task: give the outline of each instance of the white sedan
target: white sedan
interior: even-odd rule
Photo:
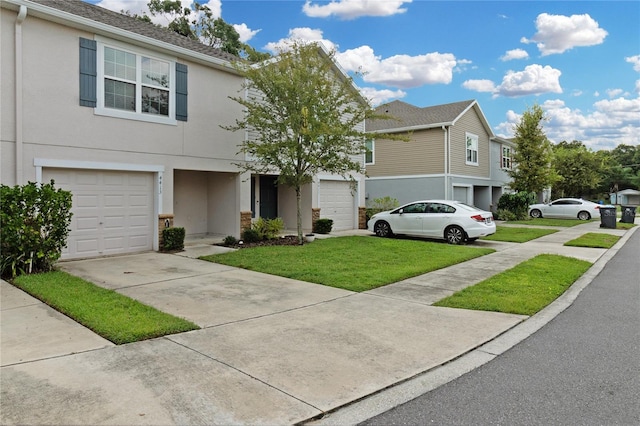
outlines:
[[[390,237],[397,234],[443,239],[452,244],[460,244],[466,241],[474,241],[480,237],[494,234],[496,229],[492,213],[456,201],[442,200],[423,200],[406,204],[393,210],[375,214],[368,222],[368,230],[381,237]]]
[[[599,204],[575,198],[561,198],[546,204],[535,204],[529,206],[529,215],[534,218],[548,217],[549,218],[557,218],[572,219],[589,220],[593,218],[600,218]]]

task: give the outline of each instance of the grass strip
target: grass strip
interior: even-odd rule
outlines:
[[[469,246],[456,246],[431,241],[407,239],[388,239],[369,236],[352,236],[317,239],[312,243],[299,246],[272,246],[243,249],[232,252],[201,257],[201,259],[251,270],[358,292],[364,291],[436,270],[494,252],[492,249]]]
[[[542,218],[529,218],[531,219],[516,221],[509,221],[505,223],[510,224],[518,224],[538,226],[548,226],[567,227],[571,227],[587,223],[589,222],[587,221],[575,219],[564,219]]]
[[[164,313],[118,293],[95,285],[89,282],[61,271],[19,276],[13,281],[14,285],[105,338],[116,344],[128,343],[196,329],[198,326],[186,320]]]
[[[512,268],[456,293],[435,303],[434,306],[501,312],[531,316],[545,307],[566,291],[571,285],[589,269],[591,263],[578,259],[556,255],[542,254],[526,261]]]
[[[611,248],[621,237],[604,233],[587,233],[573,240],[569,241],[564,244],[566,246],[582,247],[595,248]]]
[[[558,232],[558,230],[537,228],[512,227],[498,226],[495,234],[485,237],[481,237],[482,240],[499,241],[521,243],[525,242]]]

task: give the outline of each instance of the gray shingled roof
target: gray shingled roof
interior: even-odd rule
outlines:
[[[452,123],[476,100],[469,100],[441,105],[420,108],[398,100],[382,105],[376,108],[376,112],[382,114],[388,114],[396,119],[366,120],[366,131],[392,131],[390,130],[410,127],[428,127],[435,124]]]
[[[233,61],[238,59],[236,56],[193,40],[167,29],[159,27],[149,23],[91,4],[85,2],[81,0],[30,0],[36,3],[78,16],[82,17],[117,28],[164,42],[195,52],[228,61]]]

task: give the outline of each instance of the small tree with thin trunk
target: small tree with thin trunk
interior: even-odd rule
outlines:
[[[514,142],[516,146],[513,158],[516,167],[508,173],[512,179],[511,188],[517,191],[532,192],[538,193],[552,185],[558,178],[552,167],[553,150],[542,128],[542,124],[545,119],[544,110],[537,104],[524,112],[520,121],[515,128]]]
[[[241,62],[236,63],[236,68],[246,79],[242,89],[249,95],[230,98],[245,107],[245,116],[234,124],[223,128],[233,131],[243,130],[256,137],[247,138],[240,146],[240,152],[253,160],[238,164],[242,170],[260,174],[278,173],[277,183],[291,187],[296,193],[298,239],[302,245],[301,191],[304,185],[310,184],[318,173],[337,174],[354,181],[355,175],[364,173],[364,157],[366,136],[362,124],[365,119],[374,117],[373,109],[361,96],[350,78],[341,73],[334,62],[334,52],[327,52],[318,45],[294,42],[281,51],[276,58],[258,65]]]

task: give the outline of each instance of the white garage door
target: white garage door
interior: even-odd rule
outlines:
[[[351,191],[351,187],[350,182],[325,180],[320,180],[319,198],[320,216],[323,218],[328,218],[333,220],[333,230],[343,230],[354,229],[355,214],[354,197]]]
[[[454,186],[453,188],[454,192],[454,200],[457,201],[464,203],[468,203],[468,195],[467,197],[468,192],[468,188],[466,187],[458,187]]]
[[[56,187],[71,191],[73,195],[71,230],[67,241],[67,245],[62,254],[63,259],[83,258],[152,250],[154,233],[154,173],[46,168],[43,171],[43,182],[48,182],[54,178]]]

